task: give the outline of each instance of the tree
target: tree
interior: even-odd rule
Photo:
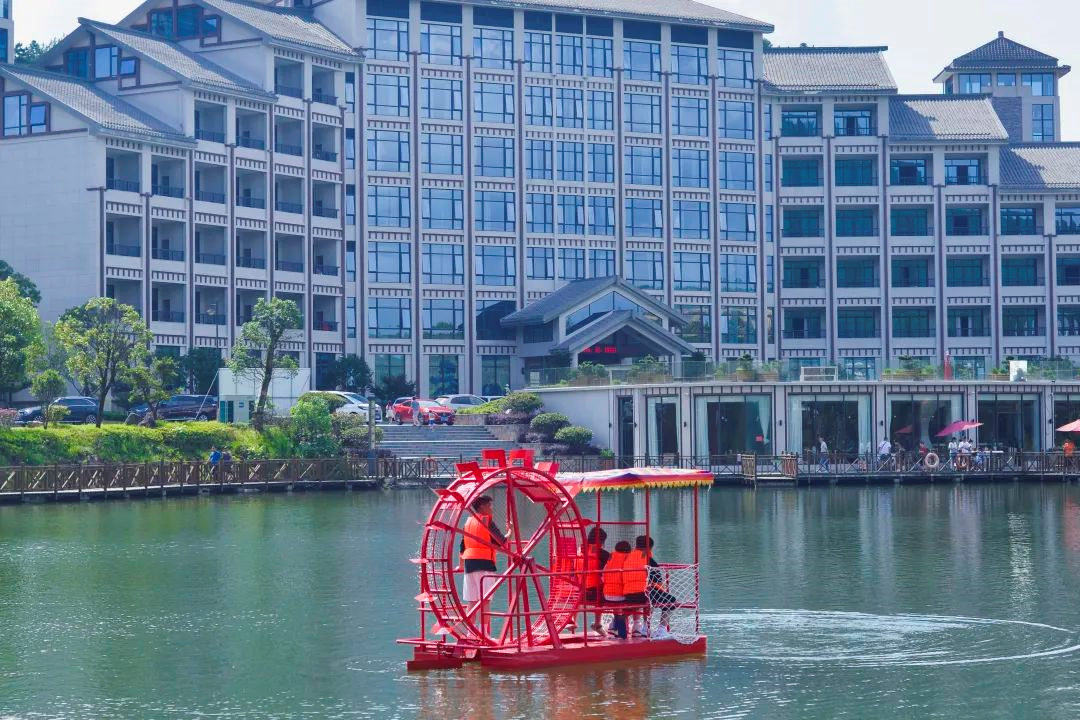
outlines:
[[[133,367],[126,375],[127,382],[130,386],[129,399],[132,404],[146,403],[147,407],[151,425],[157,423],[160,404],[171,397],[181,386],[181,375],[178,362],[173,358],[164,356],[154,358],[149,364],[143,364]]]
[[[40,341],[40,318],[31,300],[21,295],[17,283],[13,278],[0,281],[0,392],[11,392],[25,387],[29,361],[35,347]]]
[[[58,341],[56,336],[54,323],[41,323],[41,338],[37,341],[31,351],[30,370],[35,373],[50,369],[57,371],[69,385],[74,386],[80,395],[89,396],[97,395],[93,386],[82,384],[72,375],[67,366],[68,354]]]
[[[197,394],[209,394],[215,383],[218,371],[222,365],[221,350],[214,348],[196,348],[189,351],[181,360],[181,369],[183,373],[184,383],[190,392]]]
[[[41,298],[40,292],[36,285],[31,279],[24,275],[15,271],[6,261],[0,260],[0,281],[11,279],[15,281],[22,296],[28,299],[36,306],[40,304]]]
[[[299,456],[307,458],[332,457],[340,453],[340,444],[333,433],[332,421],[328,405],[321,397],[309,395],[300,399],[291,409],[290,435]]]
[[[55,38],[43,44],[35,40],[26,45],[22,43],[16,43],[14,47],[14,61],[16,64],[31,65],[35,63],[44,55],[50,51],[59,44],[60,38]]]
[[[332,364],[328,370],[326,379],[331,386],[348,392],[359,393],[364,393],[371,384],[372,376],[370,369],[365,360],[355,355],[351,354],[340,357]]]
[[[153,337],[137,311],[131,306],[118,303],[112,298],[93,298],[84,305],[67,312],[55,325],[56,340],[67,354],[67,367],[79,384],[90,385],[95,389],[98,402],[97,426],[100,427],[105,399],[119,379],[125,381],[133,368],[145,363]]]
[[[384,402],[391,402],[397,398],[406,396],[411,397],[416,395],[417,390],[416,383],[407,380],[403,374],[399,376],[389,376],[376,386],[376,394],[378,398]]]
[[[36,375],[31,384],[31,393],[41,404],[45,427],[47,428],[52,415],[50,411],[52,403],[64,394],[66,387],[65,381],[56,370],[47,370]]]
[[[300,312],[293,301],[276,298],[260,299],[253,310],[252,320],[244,324],[228,361],[228,367],[239,377],[258,378],[261,382],[259,395],[253,419],[256,425],[261,424],[266,409],[270,384],[276,370],[282,370],[291,376],[295,375],[298,368],[297,362],[281,348],[287,332],[299,329],[301,322]]]

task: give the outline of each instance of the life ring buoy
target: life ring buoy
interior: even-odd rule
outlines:
[[[934,470],[938,468],[940,464],[940,459],[938,455],[934,452],[930,452],[925,456],[924,461],[924,465],[930,470]]]
[[[426,474],[432,475],[436,472],[438,468],[438,464],[436,458],[425,458],[423,465],[425,470]]]
[[[963,471],[967,471],[970,467],[970,457],[965,454],[961,454],[956,457],[955,463],[957,470]]]

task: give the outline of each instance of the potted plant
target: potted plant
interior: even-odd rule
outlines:
[[[615,454],[609,449],[602,449],[599,454],[599,470],[611,470],[615,468]]]
[[[759,372],[759,379],[764,382],[779,382],[779,364],[775,361],[770,361],[763,364]]]
[[[1009,379],[1009,372],[1007,366],[1000,366],[991,369],[989,373],[989,381],[1007,382]]]
[[[749,354],[744,354],[739,360],[736,369],[736,379],[740,382],[750,382],[755,379],[755,375],[753,365],[753,357]]]

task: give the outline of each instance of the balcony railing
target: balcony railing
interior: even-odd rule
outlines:
[[[226,324],[226,319],[224,315],[216,313],[199,313],[196,317],[196,322],[200,324],[223,326]]]
[[[339,329],[339,323],[336,321],[315,321],[313,325],[312,329],[316,331],[335,332]]]
[[[199,201],[220,204],[225,204],[226,200],[225,194],[220,192],[199,190],[195,194],[195,199]]]
[[[333,276],[337,276],[339,273],[339,267],[330,265],[315,265],[313,269],[313,273],[318,275]]]
[[[305,270],[302,262],[287,261],[281,260],[277,260],[275,266],[277,270],[281,271],[301,273]]]
[[[152,257],[159,260],[178,261],[184,261],[184,251],[165,248],[152,248]]]
[[[256,269],[266,269],[266,262],[265,258],[245,257],[240,256],[236,260],[236,266],[240,267]]]
[[[106,248],[106,253],[110,255],[126,257],[139,257],[141,253],[139,245],[131,245],[116,243],[107,243]]]
[[[312,214],[317,217],[336,219],[339,217],[339,210],[336,208],[330,208],[317,206],[313,209]]]
[[[184,315],[183,311],[168,311],[154,310],[152,313],[152,321],[157,322],[184,323]]]
[[[322,161],[333,162],[337,162],[338,158],[338,152],[317,149],[312,151],[312,155],[313,159]]]
[[[315,102],[331,105],[337,105],[338,99],[336,95],[328,94],[318,91],[312,91],[312,101]]]
[[[251,137],[239,137],[237,143],[238,145],[245,148],[260,150],[265,150],[266,144],[264,140]]]
[[[279,95],[301,99],[303,96],[303,91],[301,87],[292,86],[279,83],[275,85],[275,92]]]
[[[274,146],[277,153],[286,155],[303,157],[303,149],[301,145],[296,145],[278,142]]]
[[[168,185],[152,185],[151,191],[153,195],[177,198],[184,198],[184,191],[183,187],[180,187]]]
[[[140,189],[140,183],[136,180],[130,180],[115,178],[107,178],[106,185],[107,189],[114,190],[139,193]]]
[[[237,206],[258,209],[266,209],[266,202],[265,198],[251,197],[239,196],[236,201]]]
[[[959,185],[985,185],[989,183],[985,174],[969,175],[964,176],[952,175],[946,174],[946,185],[954,186]]]
[[[823,339],[825,334],[823,329],[784,329],[782,334],[785,339]]]
[[[298,214],[303,214],[303,205],[300,203],[288,202],[279,200],[275,204],[276,211]]]
[[[220,265],[222,266],[226,264],[226,258],[224,254],[202,253],[196,253],[196,262],[198,263],[210,265]]]
[[[202,140],[219,143],[225,143],[226,139],[226,136],[224,132],[215,131],[203,129],[196,129],[195,134],[196,138]]]

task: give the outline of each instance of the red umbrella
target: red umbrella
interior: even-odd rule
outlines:
[[[1077,420],[1057,428],[1057,431],[1062,432],[1080,432],[1080,420]]]
[[[936,437],[945,437],[956,433],[965,431],[982,426],[983,423],[966,420],[962,420],[951,423],[936,434]]]

